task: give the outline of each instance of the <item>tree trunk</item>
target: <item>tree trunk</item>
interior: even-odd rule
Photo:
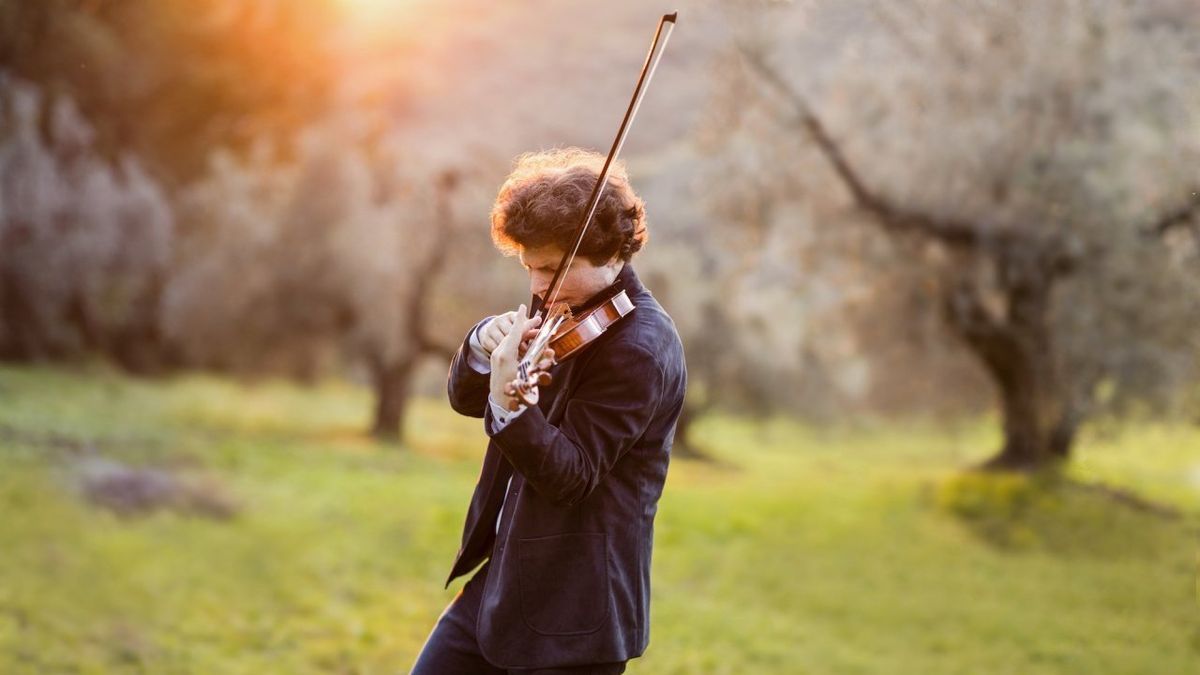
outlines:
[[[22,292],[20,278],[16,272],[2,267],[4,262],[0,261],[0,321],[3,325],[0,329],[0,359],[22,362],[32,362],[61,355],[55,349],[54,340],[32,303]]]
[[[162,321],[159,310],[163,289],[162,275],[156,273],[147,287],[137,298],[129,321],[119,328],[112,350],[113,356],[120,365],[131,373],[148,377],[166,371],[167,354],[166,341],[162,332]]]
[[[415,284],[403,310],[408,328],[402,337],[410,350],[407,356],[392,362],[379,355],[369,359],[374,379],[376,398],[375,418],[372,427],[372,434],[377,438],[388,440],[402,440],[403,423],[411,388],[411,382],[421,357],[425,355],[437,355],[450,360],[457,350],[457,346],[444,345],[426,334],[431,295],[430,289],[436,278],[446,265],[453,236],[453,222],[451,207],[453,193],[459,183],[459,174],[454,171],[445,171],[438,176],[437,206],[438,236],[429,255],[415,272]]]
[[[1037,470],[1048,467],[1069,454],[1069,439],[1061,439],[1059,433],[1063,421],[1061,396],[1054,385],[1054,376],[1048,371],[1047,354],[1023,350],[1013,354],[1011,377],[998,380],[1001,392],[1004,435],[1004,444],[1000,452],[984,464],[988,468],[1027,470]]]
[[[378,439],[401,441],[404,418],[410,393],[410,386],[417,358],[411,357],[394,362],[384,362],[380,360],[373,364],[373,371],[376,400],[375,415],[371,433]]]
[[[688,402],[684,401],[683,410],[679,412],[679,419],[676,425],[676,432],[672,446],[671,453],[685,459],[712,460],[710,456],[697,447],[691,436],[691,426],[704,410],[699,406],[693,405]]]
[[[952,291],[948,301],[952,323],[971,351],[981,362],[995,383],[1000,396],[1003,419],[1004,442],[1000,451],[982,465],[987,469],[1034,471],[1051,468],[1068,459],[1079,420],[1072,410],[1059,370],[1049,324],[1049,299],[1051,284],[1046,277],[1034,274],[1035,280],[1025,279],[1004,289],[1007,302],[1005,316],[997,317],[986,307],[973,287],[959,286]]]

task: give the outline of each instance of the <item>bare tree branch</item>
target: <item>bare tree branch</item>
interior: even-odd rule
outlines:
[[[798,123],[808,131],[839,177],[847,186],[857,204],[880,219],[885,227],[895,230],[913,231],[930,236],[950,245],[969,248],[1013,238],[1015,234],[1004,232],[986,232],[973,223],[937,217],[926,213],[911,211],[895,205],[867,186],[822,122],[803,97],[780,76],[776,70],[766,63],[761,54],[743,47],[740,52],[754,71],[795,109]]]
[[[434,280],[444,267],[449,253],[453,227],[450,199],[459,182],[459,176],[456,171],[448,170],[439,177],[437,187],[437,233],[432,250],[421,265],[416,275],[416,282],[410,300],[408,314],[410,321],[410,338],[416,346],[419,354],[429,354],[451,359],[457,350],[457,345],[447,345],[431,337],[427,331],[430,302],[429,293]]]
[[[1191,192],[1190,198],[1182,205],[1176,209],[1167,212],[1153,224],[1144,229],[1143,233],[1150,236],[1163,236],[1173,228],[1192,224],[1196,217],[1200,212],[1200,189]]]

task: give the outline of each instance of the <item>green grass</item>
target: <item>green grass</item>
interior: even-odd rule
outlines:
[[[456,417],[441,400],[417,401],[408,424],[409,445],[378,444],[361,436],[371,404],[364,391],[339,383],[305,390],[278,382],[243,387],[212,377],[188,376],[162,382],[134,381],[97,366],[82,370],[1,367],[0,389],[0,673],[405,673],[438,615],[466,579],[443,589],[485,443],[477,421]],[[920,424],[820,430],[781,420],[764,424],[712,417],[696,430],[723,465],[674,460],[657,519],[650,647],[628,673],[1186,673],[1200,662],[1196,545],[1200,508],[1200,428],[1144,425],[1081,438],[1072,477],[1131,490],[1181,511],[1175,520],[1135,510],[1098,494],[1020,479],[965,476],[960,469],[984,457],[998,443],[993,419],[946,429]],[[216,482],[241,510],[224,521],[168,510],[126,519],[85,503],[77,490],[83,460],[96,455],[132,464],[170,467],[182,476]]]

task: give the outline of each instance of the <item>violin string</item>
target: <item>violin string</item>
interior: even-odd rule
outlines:
[[[550,337],[564,321],[564,317],[558,316],[546,324],[542,328],[532,341],[522,362],[528,362],[540,355],[541,352],[549,341]]]

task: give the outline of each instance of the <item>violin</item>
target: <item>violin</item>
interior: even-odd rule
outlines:
[[[555,327],[545,332],[541,331],[530,341],[518,366],[518,378],[506,385],[505,393],[526,405],[536,404],[537,398],[536,387],[549,385],[553,380],[547,369],[560,362],[566,360],[597,339],[612,325],[636,308],[623,289],[596,306],[574,317],[564,302],[553,306],[548,315]]]
[[[566,310],[566,318],[554,333],[549,342],[548,346],[558,360],[565,360],[602,335],[607,328],[631,312],[635,307],[624,289],[577,317],[571,316],[570,309]]]
[[[531,340],[517,367],[518,377],[505,386],[505,393],[525,405],[536,405],[539,387],[552,383],[550,368],[578,352],[601,336],[605,330],[635,309],[624,289],[577,317],[572,316],[566,303],[554,303],[566,272],[573,261],[596,209],[603,188],[607,181],[610,167],[623,145],[631,123],[644,95],[645,90],[657,67],[677,18],[677,12],[661,17],[628,107],[590,197],[571,249],[564,252],[546,295],[548,302],[543,306],[540,298],[534,296],[529,307],[529,317],[542,312],[543,320],[538,332]]]

